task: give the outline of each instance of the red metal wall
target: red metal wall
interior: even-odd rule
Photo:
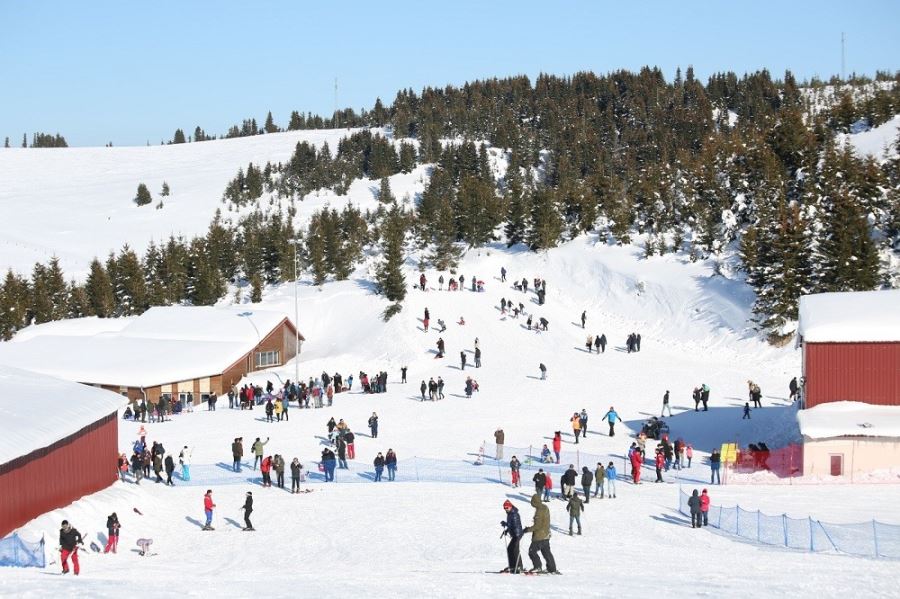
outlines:
[[[118,437],[116,412],[46,448],[40,449],[0,466],[0,537],[6,536],[9,532],[43,513],[69,504],[81,497],[103,489],[112,484],[117,478],[116,467]],[[74,523],[76,527],[90,527],[89,523]]]
[[[803,354],[805,385],[805,404],[807,408],[824,403],[839,401],[856,401],[880,405],[900,405],[900,342],[885,343],[803,343]]]

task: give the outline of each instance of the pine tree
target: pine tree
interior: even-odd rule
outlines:
[[[75,283],[75,281],[71,281],[68,285],[66,296],[67,296],[66,312],[64,318],[80,318],[93,315],[90,310],[90,303],[85,288]]]
[[[10,148],[10,141],[8,136],[5,137],[4,147],[6,148]]]
[[[262,301],[262,292],[263,282],[261,276],[258,274],[254,274],[251,278],[251,298],[250,296],[251,303],[258,303]]]
[[[512,159],[506,174],[506,204],[508,208],[506,217],[505,234],[508,247],[524,242],[530,213],[530,198],[528,192],[524,191],[518,165]]]
[[[27,134],[23,133],[23,135],[21,147],[23,148],[27,148]]]
[[[526,235],[526,242],[533,251],[545,250],[557,246],[563,230],[563,221],[555,197],[554,190],[545,186],[541,186],[534,191],[532,198],[532,205],[530,223],[530,227]]]
[[[404,243],[406,231],[406,217],[395,204],[381,221],[381,245],[383,256],[377,271],[377,283],[387,299],[392,302],[399,303],[403,301],[407,292],[406,280],[403,273],[404,255]]]
[[[145,279],[141,263],[133,250],[126,243],[116,260],[115,276],[111,278],[113,283],[114,291],[117,301],[117,315],[124,316],[142,314],[149,305]]]
[[[430,240],[433,244],[432,249],[426,260],[436,269],[442,271],[455,269],[461,253],[456,244],[457,238],[455,216],[450,202],[445,202],[437,207],[430,229]]]
[[[279,131],[279,128],[274,123],[271,111],[269,111],[266,118],[264,125],[264,129],[266,133],[274,133]]]
[[[308,231],[306,235],[306,256],[308,265],[313,277],[314,285],[322,285],[325,281],[329,271],[326,260],[326,253],[324,240],[320,229],[319,220],[321,219],[314,216],[310,222]]]
[[[45,291],[52,306],[52,310],[50,316],[50,320],[60,320],[66,317],[69,298],[68,297],[68,290],[58,258],[54,256],[51,259],[45,270]]]
[[[186,143],[185,133],[180,128],[175,131],[171,144],[181,144]]]
[[[391,192],[389,180],[387,177],[381,179],[379,192],[378,197],[379,203],[387,205],[394,204],[396,201],[396,199]]]
[[[144,183],[140,183],[137,189],[137,193],[133,201],[134,201],[137,206],[141,206],[149,204],[152,202],[152,198],[148,188]]]
[[[0,288],[0,339],[9,340],[15,333],[26,325],[31,293],[28,282],[25,278],[15,274],[10,268]]]
[[[159,194],[163,197],[168,197],[170,194],[170,188],[167,182],[164,181],[162,185],[161,194]]]

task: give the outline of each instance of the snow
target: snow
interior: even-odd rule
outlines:
[[[245,355],[287,316],[284,312],[238,307],[194,307],[173,306],[152,308],[140,316],[124,319],[86,319],[77,327],[72,320],[26,328],[9,343],[0,344],[0,362],[28,370],[80,382],[111,385],[146,387],[218,374]]]
[[[799,327],[798,332],[805,342],[900,342],[900,289],[880,291],[829,293],[801,296],[799,308]]]
[[[822,439],[845,436],[888,437],[900,438],[900,406],[889,406],[875,405],[852,401],[843,401],[819,405],[809,409],[798,411],[798,420],[801,434],[811,439]]]
[[[45,448],[116,411],[125,404],[124,398],[111,392],[25,371],[0,364],[0,385],[3,389],[0,399],[0,465],[39,449]],[[5,494],[11,489],[4,489]]]
[[[892,119],[874,128],[854,134],[843,134],[838,136],[839,141],[850,143],[857,155],[868,156],[873,156],[880,159],[897,155],[895,144],[900,134],[900,115],[895,115]]]

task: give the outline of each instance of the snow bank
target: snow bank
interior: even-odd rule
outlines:
[[[38,449],[44,448],[119,409],[126,402],[123,397],[108,391],[61,380],[7,366],[0,365],[0,385],[3,389],[0,399],[0,465]]]
[[[801,296],[799,310],[799,334],[805,342],[893,342],[900,341],[900,290],[830,293]]]
[[[799,411],[797,417],[802,435],[811,439],[821,439],[846,436],[884,437],[900,437],[900,406],[882,406],[850,401],[843,401],[824,404],[808,409]]]

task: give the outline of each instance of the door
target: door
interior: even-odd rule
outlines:
[[[833,476],[843,476],[843,454],[831,454],[830,457],[830,474]]]

